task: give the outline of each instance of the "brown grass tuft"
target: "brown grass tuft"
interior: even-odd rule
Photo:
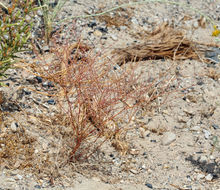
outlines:
[[[159,27],[152,32],[148,32],[144,34],[141,34],[141,37],[144,42],[140,44],[136,45],[131,45],[125,48],[120,48],[113,51],[113,54],[117,55],[118,59],[117,58],[117,62],[120,66],[125,62],[129,62],[135,59],[138,61],[143,60],[166,59],[180,60],[191,59],[195,59],[199,60],[200,58],[199,54],[200,54],[205,50],[198,46],[199,44],[193,42],[185,37],[183,31],[175,29],[171,27],[166,23],[165,23]]]

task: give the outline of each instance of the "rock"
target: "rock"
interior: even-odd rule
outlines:
[[[164,133],[164,134],[161,141],[163,145],[168,145],[172,143],[172,142],[176,140],[176,135],[174,133],[170,132],[168,132]]]
[[[47,87],[48,86],[48,82],[46,81],[47,82],[43,82],[42,85],[43,87]]]
[[[38,83],[42,83],[42,78],[38,76],[36,76],[36,79]]]
[[[145,183],[145,187],[146,186],[151,189],[153,189],[153,188],[152,184],[148,183]]]
[[[195,126],[190,129],[192,131],[199,131],[200,130],[200,126]]]
[[[199,160],[199,161],[203,163],[203,162],[207,162],[207,157],[205,156],[201,156]]]
[[[198,21],[195,21],[193,24],[193,26],[196,30],[199,26],[199,25]]]
[[[12,122],[11,124],[11,128],[12,132],[16,132],[18,127],[18,124],[16,122]]]
[[[56,103],[54,99],[51,99],[46,102],[51,105],[55,105]]]
[[[93,34],[98,37],[101,37],[102,36],[102,32],[98,31],[100,30],[95,30]]]
[[[211,174],[209,174],[204,178],[208,181],[212,181],[213,177],[213,175]]]
[[[101,182],[101,179],[97,177],[93,177],[91,178],[93,181],[100,182]]]
[[[89,23],[88,26],[88,27],[93,28],[94,26],[98,26],[97,25],[96,21],[93,21]]]
[[[119,40],[118,39],[116,35],[112,34],[109,36],[115,41]]]
[[[48,45],[42,47],[43,52],[50,52],[50,49]]]
[[[220,61],[219,55],[220,53],[220,49],[216,47],[212,48],[212,50],[209,50],[205,52],[205,57],[209,59],[215,63],[219,63]]]
[[[220,128],[219,125],[215,124],[212,125],[212,126],[215,130]]]
[[[211,134],[208,130],[203,129],[204,134],[205,138],[205,139],[209,139],[209,138]]]
[[[107,33],[108,31],[108,29],[103,27],[97,27],[96,30],[100,31],[102,33]]]
[[[35,185],[34,188],[39,189],[43,188],[39,185]]]
[[[141,152],[139,150],[135,149],[131,149],[130,152],[131,155],[137,155]]]
[[[18,180],[22,180],[23,178],[21,175],[17,174],[16,177]]]
[[[205,175],[200,173],[199,173],[196,178],[198,180],[205,178]]]
[[[54,87],[54,84],[52,82],[48,82],[48,88],[53,87]]]
[[[210,159],[213,160],[215,159],[215,156],[211,155],[210,154]]]
[[[130,169],[130,172],[134,174],[138,174],[138,171],[134,169]]]

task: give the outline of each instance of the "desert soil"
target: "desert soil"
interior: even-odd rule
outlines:
[[[144,78],[156,77],[159,73],[171,68],[179,72],[169,73],[177,78],[178,85],[183,89],[175,91],[169,95],[165,103],[143,114],[139,111],[131,124],[134,129],[128,132],[127,139],[130,147],[126,155],[122,155],[108,143],[104,144],[99,151],[99,155],[95,153],[89,162],[73,163],[58,169],[59,175],[55,178],[48,176],[48,170],[53,177],[55,170],[53,165],[50,170],[46,165],[37,170],[35,164],[31,167],[20,167],[22,162],[22,151],[12,158],[17,160],[11,168],[2,162],[0,176],[0,189],[61,189],[84,190],[131,190],[166,189],[172,190],[176,189],[185,190],[220,190],[220,145],[213,149],[215,136],[220,137],[220,62],[216,55],[211,63],[204,59],[196,60],[178,60],[164,59],[139,61],[138,70],[142,72]],[[219,44],[212,35],[213,25],[207,21],[205,26],[201,26],[199,13],[172,4],[154,3],[150,2],[124,8],[107,15],[122,14],[116,19],[125,18],[118,26],[105,23],[104,17],[78,18],[74,23],[74,33],[69,32],[73,22],[71,20],[65,25],[61,34],[63,40],[67,39],[74,42],[76,36],[99,52],[127,47],[131,44],[138,44],[144,42],[144,38],[136,34],[145,31],[152,31],[166,22],[175,28],[184,31],[186,37],[193,41],[209,44]],[[43,92],[53,91],[54,87],[48,81],[39,79],[22,69],[8,69],[9,77],[5,82],[8,86],[0,88],[4,92],[7,104],[1,105],[3,112],[10,112],[10,115],[5,116],[1,128],[0,134],[9,133],[16,135],[22,133],[20,129],[24,127],[28,138],[34,136],[35,140],[30,152],[33,148],[33,156],[44,162],[48,155],[56,155],[61,148],[58,137],[53,135],[41,120],[39,115],[52,116],[56,115],[57,108],[53,98],[35,92],[29,89],[36,89]],[[61,19],[73,16],[92,14],[101,10],[105,10],[129,1],[122,1],[111,0],[107,1],[97,0],[68,0],[58,17],[57,22]],[[220,0],[202,0],[180,1],[175,2],[186,3],[213,19],[220,27]],[[33,55],[25,54],[26,60],[34,59]],[[219,47],[214,50],[219,55]],[[41,45],[46,49],[46,45]]]

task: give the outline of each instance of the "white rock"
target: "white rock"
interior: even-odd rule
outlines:
[[[118,39],[116,35],[112,34],[109,36],[115,41],[119,40]]]
[[[97,177],[92,177],[92,180],[97,182],[101,182],[101,179]]]
[[[204,134],[205,138],[205,139],[209,139],[209,138],[211,134],[208,130],[203,129]]]
[[[197,180],[199,180],[205,178],[205,175],[203,174],[198,174],[197,176]]]
[[[200,126],[195,126],[190,129],[192,131],[199,131],[200,130]]]
[[[16,122],[12,122],[11,124],[11,128],[12,132],[16,132],[17,130],[18,125],[17,124]]]
[[[205,178],[207,181],[211,181],[213,179],[213,175],[212,174],[208,174]]]
[[[199,160],[201,162],[207,162],[207,157],[205,156],[201,156]]]
[[[176,135],[174,133],[170,132],[168,132],[164,133],[164,134],[161,141],[163,145],[168,145],[172,143],[172,142],[176,140]]]
[[[18,180],[21,180],[23,177],[21,175],[17,174],[16,176]]]
[[[212,155],[210,155],[210,159],[213,160],[216,158]]]
[[[199,26],[199,25],[198,21],[195,21],[193,24],[193,26],[196,30]]]

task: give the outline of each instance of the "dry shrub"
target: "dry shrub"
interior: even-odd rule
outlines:
[[[72,127],[68,133],[69,145],[72,149],[69,153],[69,161],[86,159],[91,155],[104,143],[108,140],[112,141],[113,146],[124,154],[128,151],[129,146],[125,143],[127,127],[125,127],[132,119],[139,106],[145,104],[149,104],[154,101],[157,97],[161,96],[169,91],[168,89],[170,84],[166,78],[159,81],[155,81],[148,83],[141,83],[140,78],[141,75],[135,72],[137,64],[130,65],[132,66],[117,69],[113,67],[113,63],[106,57],[98,58],[100,55],[93,55],[88,46],[79,42],[74,44],[65,44],[60,46],[56,45],[51,49],[50,57],[38,56],[38,63],[31,65],[32,71],[38,75],[53,82],[57,88],[57,92],[49,95],[56,97],[57,102],[61,110],[60,114],[66,118],[62,123],[63,128]]]
[[[113,51],[113,54],[117,55],[118,59],[117,58],[117,63],[121,66],[124,62],[128,62],[135,59],[139,61],[142,60],[167,59],[180,60],[191,59],[195,59],[199,60],[200,58],[199,53],[204,52],[204,48],[198,46],[199,44],[193,42],[185,37],[183,31],[175,29],[171,27],[166,23],[164,23],[152,32],[148,32],[144,34],[139,34],[144,42],[140,44],[136,45],[131,45],[127,47],[123,48],[119,48]]]

